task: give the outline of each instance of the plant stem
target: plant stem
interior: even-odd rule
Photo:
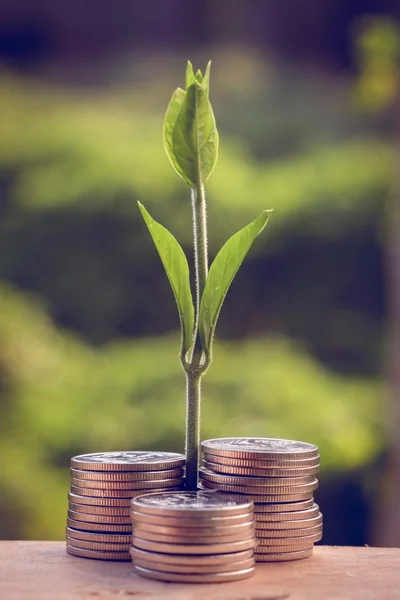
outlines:
[[[198,333],[198,323],[201,297],[205,287],[208,271],[207,244],[206,205],[204,187],[199,183],[192,191],[192,202],[194,245],[196,288],[196,323],[195,327],[196,333],[195,343],[190,363],[186,365],[186,398],[187,402],[186,419],[186,441],[185,445],[186,459],[186,484],[188,490],[197,490],[200,440],[200,415],[201,393],[201,377],[207,366],[201,364],[202,354]]]
[[[192,191],[192,206],[193,222],[194,244],[195,271],[196,279],[196,315],[198,320],[201,298],[206,282],[208,271],[207,242],[206,204],[204,187],[199,183]]]
[[[185,449],[186,457],[186,488],[190,491],[197,491],[199,457],[200,435],[200,416],[201,394],[201,374],[197,374],[192,372],[186,372],[186,390],[187,400],[186,423],[186,445]]]

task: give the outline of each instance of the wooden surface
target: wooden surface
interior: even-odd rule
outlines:
[[[130,563],[115,563],[76,558],[65,554],[65,543],[59,542],[0,542],[0,600],[159,600],[354,600],[400,600],[400,549],[333,547],[317,546],[314,551],[314,556],[306,560],[284,563],[258,564],[255,575],[250,579],[238,582],[218,584],[171,584],[152,581],[136,576]]]

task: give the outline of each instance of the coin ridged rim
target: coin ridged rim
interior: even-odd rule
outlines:
[[[254,556],[246,560],[217,565],[186,565],[178,564],[172,565],[159,562],[135,558],[132,558],[134,565],[149,569],[165,572],[182,573],[222,573],[232,571],[237,571],[249,568],[254,566],[255,562]]]
[[[137,539],[170,544],[178,544],[183,546],[190,545],[199,545],[226,544],[233,542],[240,542],[255,539],[255,533],[254,529],[244,533],[236,533],[220,535],[206,535],[186,536],[183,532],[179,535],[164,534],[145,531],[134,527],[132,532],[134,544],[136,539]]]
[[[199,473],[201,479],[217,483],[221,483],[225,485],[236,485],[257,486],[276,489],[296,487],[299,485],[305,485],[313,483],[316,479],[313,475],[309,475],[300,477],[271,477],[249,476],[237,475],[237,476],[219,473],[215,473],[201,466]]]
[[[257,537],[256,551],[261,553],[263,548],[276,547],[283,547],[281,548],[291,547],[286,551],[290,551],[290,548],[296,549],[296,546],[300,546],[308,548],[313,544],[321,540],[322,538],[322,530],[321,532],[310,535],[300,537],[284,538],[261,538]]]
[[[71,485],[82,488],[86,488],[106,490],[123,490],[121,489],[130,490],[149,490],[153,488],[159,488],[166,489],[170,487],[175,487],[184,483],[184,478],[175,478],[152,481],[129,481],[113,482],[98,480],[90,480],[76,479],[75,477],[71,477]]]
[[[195,530],[206,526],[227,527],[235,526],[253,521],[253,511],[237,515],[221,516],[222,517],[206,515],[202,517],[190,518],[186,518],[183,516],[171,516],[157,515],[137,512],[131,509],[130,515],[134,524],[140,523],[179,528],[184,527]]]
[[[76,504],[89,506],[110,507],[130,507],[130,497],[126,498],[117,498],[99,497],[95,497],[80,495],[71,492],[67,495],[70,502]]]
[[[219,483],[201,478],[202,485],[210,489],[226,491],[230,493],[240,493],[250,495],[288,495],[300,493],[306,493],[313,492],[318,486],[318,481],[315,477],[311,482],[284,486],[280,487],[266,484],[264,485],[242,485]]]
[[[290,503],[298,501],[307,500],[313,500],[312,493],[310,492],[305,493],[301,494],[281,495],[257,495],[249,494],[242,492],[235,492],[235,494],[247,500],[251,500],[255,503],[255,507],[258,504],[263,504],[270,503],[274,504],[279,502],[282,503],[286,502]]]
[[[128,561],[130,561],[130,556],[129,552],[117,552],[95,551],[74,547],[67,544],[66,549],[67,553],[77,557],[94,559],[103,560]]]
[[[313,546],[314,542],[303,542],[305,543],[293,544],[287,544],[279,546],[277,545],[261,545],[254,549],[257,556],[261,556],[264,554],[270,554],[275,553],[277,554],[291,552],[306,550]]]
[[[167,479],[180,478],[184,478],[184,467],[179,468],[155,471],[109,471],[105,472],[97,471],[91,471],[80,469],[70,468],[70,475],[76,479],[83,480],[96,480],[112,482],[125,482],[132,481],[136,482],[141,481],[154,481]]]
[[[286,530],[290,530],[307,529],[308,527],[312,527],[316,525],[322,524],[323,520],[321,512],[314,517],[307,519],[300,520],[282,521],[275,521],[271,522],[265,521],[256,521],[256,530],[275,531]]]
[[[165,452],[160,453],[156,452],[136,451],[122,451],[120,452],[106,452],[78,455],[71,458],[71,468],[93,471],[151,471],[166,470],[185,466],[185,456],[179,453]],[[131,462],[112,460],[114,454],[135,456],[142,455],[148,455],[147,461],[144,459],[139,462]],[[160,458],[155,460],[149,460],[150,455],[160,454]],[[103,457],[107,460],[101,460],[95,461],[89,457]]]
[[[250,520],[244,523],[221,526],[205,525],[201,527],[171,526],[164,526],[157,524],[150,524],[142,522],[135,522],[133,519],[133,530],[152,533],[158,533],[164,535],[180,536],[191,537],[212,535],[219,536],[238,534],[245,534],[249,532],[254,535],[255,527],[254,520]]]
[[[89,532],[83,531],[69,527],[67,527],[66,530],[67,537],[79,540],[86,541],[105,543],[122,544],[131,544],[132,535],[130,533],[126,534],[116,533],[105,533]]]
[[[293,511],[279,512],[278,508],[275,512],[264,512],[260,513],[258,512],[254,514],[256,524],[259,523],[275,523],[288,522],[300,520],[306,520],[310,518],[313,518],[321,514],[319,510],[319,506],[314,503],[311,507],[306,509],[297,511]]]
[[[122,533],[131,534],[132,530],[132,524],[108,524],[93,522],[82,521],[67,517],[67,526],[74,529],[84,532],[112,533]]]
[[[202,466],[216,474],[232,476],[249,476],[253,477],[278,478],[284,477],[288,478],[312,476],[317,475],[319,471],[319,465],[309,467],[295,468],[270,468],[244,467],[224,465],[215,462],[211,462],[204,460]]]
[[[253,556],[253,548],[245,550],[234,552],[214,554],[203,554],[199,555],[193,554],[170,554],[153,551],[149,551],[135,547],[131,545],[129,551],[133,561],[138,558],[150,561],[161,562],[170,566],[184,564],[193,566],[212,565],[223,565],[243,560],[247,560]]]
[[[312,495],[306,498],[294,501],[290,501],[260,502],[254,505],[254,510],[255,518],[261,518],[255,515],[265,515],[285,513],[287,512],[294,513],[299,511],[306,510],[313,507],[315,503]]]
[[[313,547],[307,549],[289,552],[273,553],[254,553],[254,555],[256,562],[278,562],[293,561],[297,560],[304,559],[311,557],[313,553]]]
[[[120,516],[114,516],[94,515],[86,513],[81,513],[68,509],[68,517],[72,519],[77,521],[88,522],[93,522],[103,524],[111,524],[122,525],[131,524],[131,520],[129,516],[128,517]]]
[[[298,501],[313,499],[312,490],[305,492],[292,493],[280,492],[276,494],[264,493],[256,493],[254,490],[250,491],[231,486],[223,486],[222,484],[212,484],[212,482],[206,482],[206,486],[202,481],[199,486],[201,490],[210,490],[222,493],[228,493],[247,500],[252,500],[257,506],[257,503],[263,504],[290,503]]]
[[[276,530],[264,529],[256,529],[256,535],[257,539],[261,540],[270,539],[280,539],[284,540],[307,536],[322,533],[323,529],[322,521],[320,524],[300,529],[286,529],[284,530],[280,529]]]
[[[132,510],[143,513],[154,514],[168,516],[181,516],[194,518],[208,516],[226,516],[238,514],[248,513],[253,511],[253,501],[236,496],[223,494],[215,494],[207,490],[201,490],[198,492],[182,492],[164,493],[147,495],[143,495],[139,498],[134,498],[131,503]],[[195,503],[191,506],[183,503],[191,497],[194,499],[195,494],[200,500],[206,499],[219,501],[219,505],[208,505],[199,503]],[[174,497],[178,500],[180,495],[182,499],[182,505],[174,504],[162,504],[163,499],[166,503],[169,501],[173,501]],[[159,500],[160,504],[158,505],[153,502]],[[222,504],[225,500],[226,504]]]
[[[129,507],[117,507],[97,506],[93,506],[86,504],[76,504],[69,501],[69,508],[70,510],[78,513],[95,515],[108,516],[115,516],[130,517],[130,511]]]
[[[126,499],[130,500],[135,497],[150,493],[148,489],[146,490],[114,489],[105,489],[83,488],[71,485],[71,493],[84,497],[92,498],[107,499],[119,498],[120,499]],[[155,488],[151,490],[151,493],[159,493],[166,491],[182,491],[182,485],[171,488]]]
[[[253,538],[242,541],[217,544],[172,544],[161,542],[154,542],[142,539],[135,536],[133,539],[132,544],[138,548],[146,550],[164,553],[183,554],[222,554],[238,552],[239,551],[253,548],[255,544],[255,539]]]
[[[88,550],[107,552],[129,552],[130,542],[120,543],[110,543],[89,541],[71,537],[67,536],[66,540],[68,545],[78,548]]]
[[[203,461],[209,462],[232,467],[239,467],[263,469],[267,470],[277,468],[281,469],[288,468],[303,468],[320,466],[320,454],[314,457],[293,459],[277,457],[269,459],[262,459],[260,456],[252,459],[242,458],[236,458],[221,456],[203,451]]]
[[[259,459],[275,459],[279,457],[294,459],[308,457],[313,458],[318,455],[318,448],[316,445],[295,440],[290,440],[274,438],[258,438],[241,437],[237,438],[216,438],[203,441],[201,444],[202,451],[210,454],[235,458]],[[254,447],[257,442],[277,442],[276,448],[262,448],[260,443],[258,448]],[[290,444],[297,444],[302,445],[302,448],[294,448],[290,449]],[[246,442],[251,448],[247,449],[243,446]],[[287,443],[287,449],[284,448],[284,443]]]
[[[233,572],[228,572],[208,574],[203,573],[199,574],[169,573],[147,569],[134,565],[134,568],[137,574],[150,579],[169,582],[194,583],[211,583],[228,582],[246,579],[252,576],[255,570],[255,566],[244,570]]]

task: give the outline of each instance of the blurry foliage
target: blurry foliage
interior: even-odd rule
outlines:
[[[2,309],[0,313],[0,356],[1,390],[0,455],[4,457],[0,474],[3,516],[0,527],[0,537],[23,535],[33,539],[63,538],[67,500],[69,457],[77,453],[120,448],[181,450],[184,437],[184,377],[177,360],[178,336],[168,336],[145,341],[115,342],[96,351],[70,335],[61,334],[52,324],[36,300],[24,297],[4,285],[0,291]],[[232,344],[218,342],[215,351],[215,364],[210,368],[208,381],[204,384],[202,437],[243,435],[287,437],[312,441],[320,447],[324,472],[350,469],[372,461],[382,446],[381,406],[383,390],[379,383],[351,378],[346,380],[322,368],[299,347],[282,338],[260,339]]]
[[[392,150],[389,145],[361,127],[357,114],[331,109],[330,121],[323,104],[330,98],[326,90],[315,98],[312,86],[306,98],[297,106],[298,93],[290,94],[288,84],[277,94],[275,80],[270,83],[275,94],[262,89],[250,97],[220,98],[216,79],[216,112],[220,109],[223,140],[218,168],[210,179],[209,205],[218,227],[218,241],[243,219],[272,204],[278,212],[276,234],[300,215],[312,218],[310,227],[323,227],[325,215],[352,217],[351,222],[358,221],[361,202],[365,210],[365,198],[374,198],[386,190],[391,171]],[[149,201],[161,212],[174,215],[172,220],[179,235],[189,240],[191,235],[188,231],[189,211],[186,219],[173,209],[187,203],[184,187],[170,170],[161,139],[163,110],[146,108],[127,92],[94,97],[32,86],[16,79],[4,78],[0,87],[0,107],[2,118],[0,137],[0,167],[7,176],[10,200],[17,205],[36,209],[78,203],[81,210],[96,209],[102,204],[115,205],[116,198],[130,196],[125,208],[137,217],[137,208],[131,197]],[[286,148],[293,148],[290,156],[281,159],[275,143],[276,130],[288,114],[292,133],[303,144],[285,142]],[[254,162],[253,154],[259,152],[271,155],[269,162]],[[345,102],[344,90],[335,98],[338,104]],[[339,134],[340,128],[346,120],[350,124]],[[231,135],[237,136],[246,130],[240,142]],[[308,100],[307,118],[302,109]],[[298,81],[300,94],[306,92]],[[320,105],[310,105],[311,98]],[[215,230],[211,244],[215,245]],[[262,134],[264,149],[260,148]],[[335,229],[341,235],[341,227]]]
[[[363,19],[359,26],[359,33],[357,42],[358,48],[358,60],[360,72],[360,78],[356,90],[356,98],[361,108],[367,111],[374,112],[380,111],[395,101],[398,95],[400,79],[399,75],[400,55],[400,26],[386,17]]]

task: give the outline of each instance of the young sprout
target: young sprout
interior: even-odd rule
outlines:
[[[213,338],[220,309],[232,281],[254,240],[265,227],[271,211],[265,210],[255,220],[231,237],[219,252],[208,271],[205,184],[217,163],[219,138],[212,108],[209,99],[210,71],[211,61],[207,65],[204,75],[199,70],[194,74],[192,64],[187,62],[185,90],[179,88],[173,93],[164,121],[164,146],[169,159],[176,172],[190,186],[192,203],[196,292],[196,304],[193,306],[188,261],[176,238],[164,227],[153,219],[140,202],[139,207],[159,254],[173,291],[179,312],[181,331],[180,360],[186,375],[186,485],[189,490],[197,490],[199,461],[200,431],[201,380],[211,363]]]

